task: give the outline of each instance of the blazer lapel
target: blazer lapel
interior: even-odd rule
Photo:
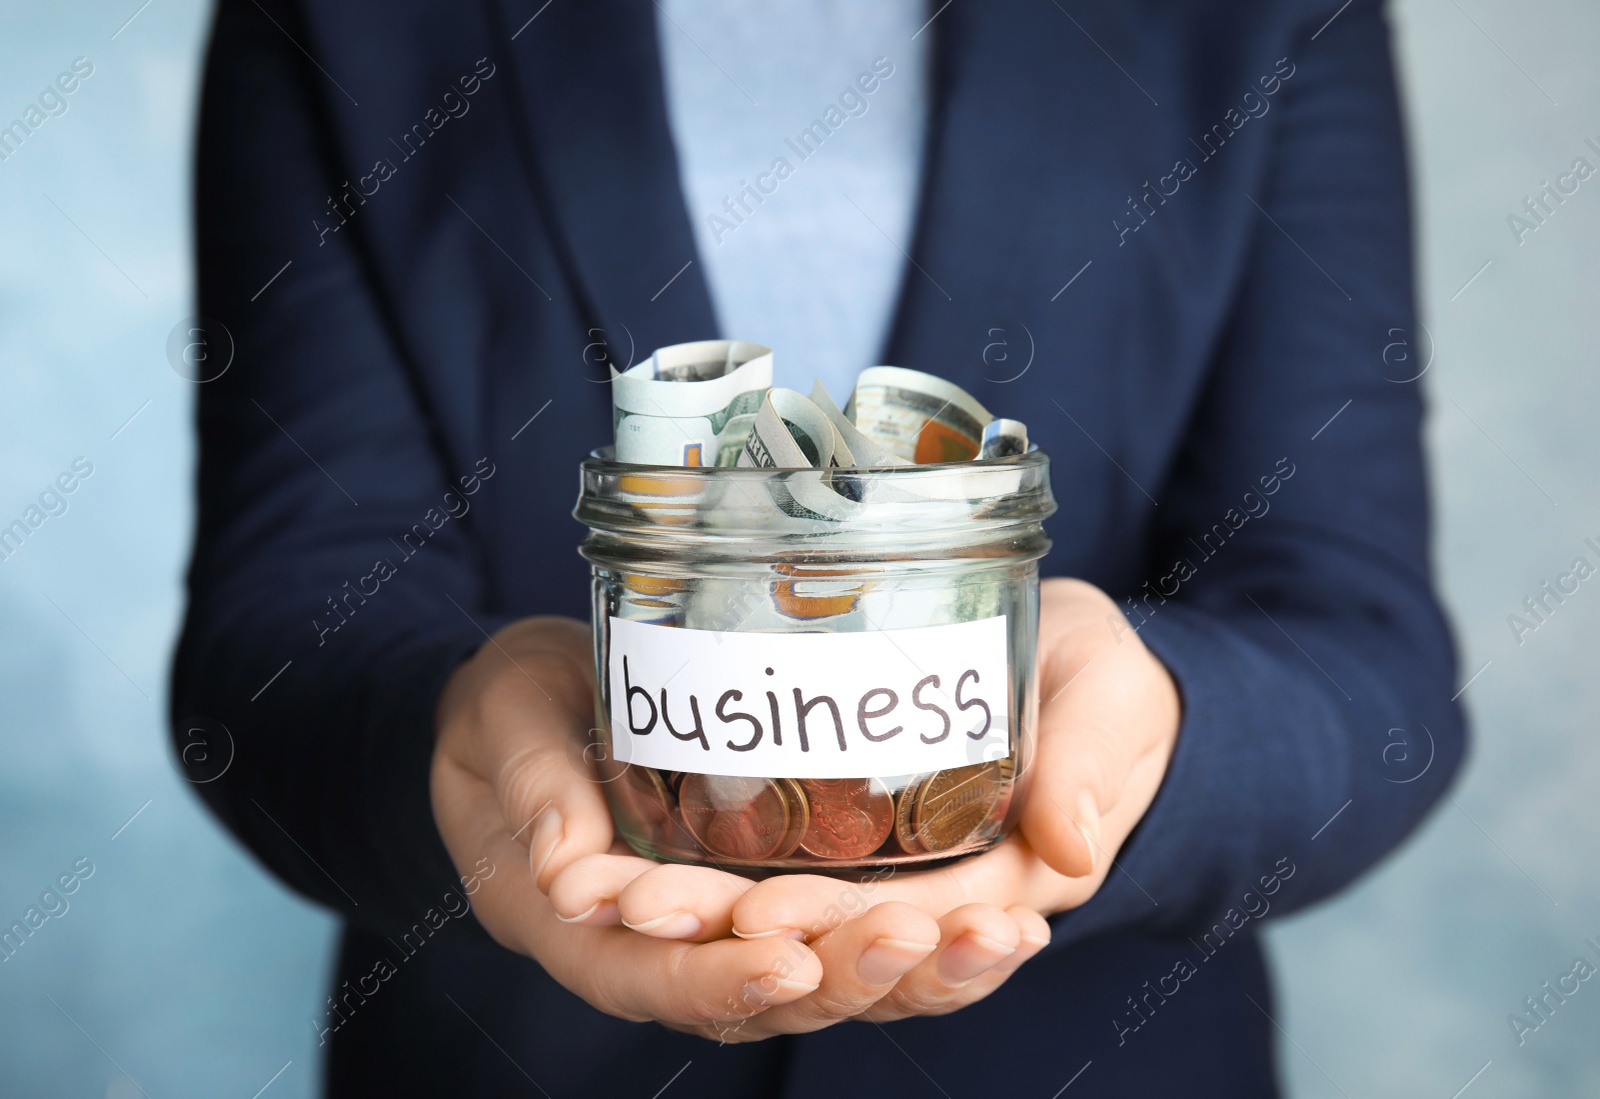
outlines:
[[[1146,56],[1139,23],[1114,5],[1077,5],[1079,16],[1044,2],[1025,5],[951,5],[933,25],[939,32],[918,224],[887,349],[888,361],[936,373],[961,385],[996,413],[1025,419],[1032,439],[1051,452],[1058,492],[1071,485],[1072,519],[1056,523],[1057,553],[1094,575],[1086,555],[1105,548],[1099,529],[1129,530],[1149,519],[1155,507],[1140,485],[1159,493],[1166,456],[1209,352],[1208,339],[1175,323],[1184,288],[1199,282],[1173,271],[1187,253],[1183,237],[1158,237],[1183,225],[1172,212],[1161,215],[1133,246],[1121,247],[1112,218],[1126,215],[1128,195],[1188,148],[1180,115],[1168,108],[1169,121],[1141,89],[1166,97],[1159,56]],[[1136,85],[1101,51],[1101,44],[1144,80]]]
[[[677,162],[666,113],[653,9],[648,0],[557,0],[540,9],[538,0],[486,0],[495,37],[507,45],[521,111],[519,137],[523,164],[593,326],[601,330],[619,368],[639,360],[657,346],[709,337],[715,330],[715,319],[680,187]]]

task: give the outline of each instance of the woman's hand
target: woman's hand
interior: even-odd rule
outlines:
[[[945,1014],[985,998],[1049,941],[1050,927],[1038,913],[1026,907],[957,901],[936,911],[881,895],[881,881],[854,882],[817,876],[774,878],[760,884],[710,867],[662,864],[635,857],[606,854],[578,859],[554,879],[549,898],[559,913],[578,922],[621,923],[640,939],[780,943],[783,956],[812,952],[822,965],[822,985],[813,993],[779,1004],[751,994],[740,1016],[712,1028],[720,1040],[752,1040],[776,1034],[811,1031],[855,1017],[883,1022],[916,1014]],[[734,919],[747,897],[783,881],[804,881],[811,887],[795,893],[784,919],[757,933],[734,931]]]
[[[623,1018],[653,1021],[720,1040],[741,1041],[815,1029],[896,1003],[898,1012],[953,1009],[985,994],[1048,939],[1048,927],[1035,913],[971,903],[934,915],[906,904],[845,901],[856,918],[822,919],[808,933],[731,937],[734,907],[754,882],[705,867],[664,866],[614,847],[610,814],[584,753],[593,707],[592,645],[588,628],[568,619],[522,620],[501,631],[453,675],[439,701],[432,789],[435,818],[452,858],[464,874],[483,857],[513,870],[481,877],[472,902],[480,922],[501,945],[535,959],[559,982],[600,1010]],[[847,884],[829,880],[836,897]]]
[[[441,697],[437,713],[438,738],[432,772],[432,797],[437,826],[454,861],[464,873],[486,856],[498,871],[480,879],[472,901],[477,918],[500,945],[536,959],[557,981],[604,1012],[634,1020],[653,1019],[688,1030],[737,1017],[733,1006],[753,996],[773,1005],[790,1003],[819,989],[823,979],[822,963],[813,951],[785,937],[693,943],[646,937],[604,920],[565,922],[539,888],[576,857],[612,846],[611,820],[597,784],[580,779],[571,752],[585,741],[593,704],[592,648],[588,628],[570,619],[525,619],[504,629],[454,673]]]
[[[1154,800],[1175,744],[1181,709],[1174,682],[1102,592],[1082,582],[1054,579],[1041,586],[1040,723],[1032,786],[1019,831],[989,853],[936,870],[898,872],[861,886],[817,875],[778,876],[758,883],[710,868],[658,864],[613,847],[610,816],[582,753],[593,691],[588,631],[567,620],[531,619],[509,627],[456,674],[440,702],[441,737],[434,770],[434,809],[452,856],[464,868],[481,854],[528,860],[529,873],[483,882],[478,917],[500,943],[538,959],[558,980],[601,1010],[733,1041],[811,1030],[855,1016],[876,1021],[951,1011],[985,997],[1049,940],[1045,915],[1081,905],[1100,888],[1120,847]]]
[[[903,902],[935,916],[974,900],[1002,907],[1021,906],[1046,915],[1081,906],[1100,888],[1124,842],[1148,810],[1165,775],[1176,741],[1182,711],[1177,690],[1165,667],[1147,649],[1111,599],[1091,584],[1056,578],[1041,585],[1039,668],[1041,709],[1032,784],[1018,831],[990,852],[936,870],[903,872],[882,883],[873,900]],[[733,912],[735,934],[750,936],[807,926],[837,887],[829,879],[807,875],[769,879],[742,894]]]
[[[1177,738],[1181,706],[1171,675],[1143,644],[1109,596],[1085,583],[1057,578],[1042,584],[1039,650],[1040,718],[1032,782],[1019,830],[992,851],[931,871],[902,871],[876,883],[865,904],[898,903],[940,919],[974,901],[1015,913],[1052,914],[1082,905],[1100,888],[1123,844],[1151,804],[1165,774]],[[733,934],[751,938],[814,929],[840,894],[841,882],[817,875],[790,875],[768,879],[741,891],[730,916]],[[676,895],[637,905],[633,918],[647,923],[682,899]]]

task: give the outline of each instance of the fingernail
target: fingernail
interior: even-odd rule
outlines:
[[[599,908],[602,902],[597,901],[587,909],[580,913],[570,917],[564,916],[557,912],[557,919],[564,923],[579,923],[583,922],[593,915]]]
[[[1016,948],[984,936],[973,933],[969,933],[966,938],[973,942],[978,944],[987,950],[993,952],[1002,957],[1007,956],[1014,952]]]
[[[758,932],[744,932],[734,928],[733,933],[736,937],[749,940],[768,938],[782,935],[799,942],[806,942],[806,936],[804,932],[794,928],[781,928]]]
[[[1090,850],[1091,870],[1097,869],[1101,856],[1101,819],[1097,803],[1088,789],[1080,790],[1077,800],[1078,816],[1076,823]]]
[[[533,861],[533,876],[536,883],[540,880],[545,869],[564,835],[561,815],[554,805],[550,805],[543,812],[530,838],[530,857]]]
[[[935,949],[936,944],[917,943],[881,937],[869,945],[859,958],[857,968],[861,979],[871,985],[882,985],[898,979],[913,968]]]
[[[704,922],[692,913],[678,910],[656,918],[637,923],[631,923],[623,919],[623,925],[633,930],[666,939],[681,939],[697,936],[704,931]]]
[[[1041,949],[1049,945],[1051,940],[1047,937],[1043,938],[1031,935],[1023,934],[1022,941],[1035,948]]]
[[[584,912],[572,917],[562,917],[557,913],[558,919],[565,923],[574,924],[582,924],[589,927],[612,927],[620,924],[620,913],[615,900],[603,899],[597,902]]]
[[[780,990],[790,991],[805,995],[816,990],[818,984],[797,981],[771,976],[764,979],[746,982],[741,998],[743,1002],[752,1006],[766,1007]]]
[[[958,987],[971,981],[997,964],[1005,958],[1015,952],[1014,948],[979,935],[969,933],[960,937],[946,949],[939,962],[939,973],[942,980],[951,987]]]
[[[805,995],[814,991],[819,987],[819,983],[811,983],[780,978],[776,980],[776,984],[783,989],[800,992]]]

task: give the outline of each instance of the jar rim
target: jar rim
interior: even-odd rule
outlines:
[[[608,446],[594,451],[580,466],[580,492],[573,515],[590,528],[590,541],[614,535],[669,550],[753,540],[840,548],[862,541],[888,546],[925,548],[940,541],[987,542],[1040,531],[1043,521],[1057,509],[1050,485],[1048,453],[1036,446],[1024,455],[912,466],[839,470],[660,466],[616,462]]]
[[[639,473],[682,475],[720,479],[759,479],[776,475],[807,471],[810,467],[678,466],[619,462],[614,459],[614,446],[597,447],[581,462],[581,468],[620,474]],[[996,458],[882,467],[853,467],[843,472],[904,479],[943,473],[979,470],[1009,466],[1029,467],[1049,465],[1048,452],[1035,444],[1025,454]]]

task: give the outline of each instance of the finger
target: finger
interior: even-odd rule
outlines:
[[[702,945],[654,939],[619,926],[598,926],[605,920],[562,921],[551,899],[536,889],[530,875],[496,873],[482,883],[471,905],[481,922],[502,945],[534,957],[558,982],[601,1011],[635,1021],[651,1020],[713,1036],[714,1028],[728,1029],[771,1006],[791,1002],[814,991],[823,977],[820,960],[804,944],[782,937],[754,940],[725,939]],[[485,786],[478,797],[456,803],[462,831],[482,830],[485,817],[496,817],[499,808]],[[657,864],[630,856],[591,856],[578,871],[615,874],[614,881]],[[492,862],[519,861],[524,852],[502,829],[491,840],[488,852]]]
[[[638,1021],[657,1020],[681,1029],[735,1031],[766,1010],[793,1002],[814,992],[824,977],[822,963],[808,947],[789,939],[750,941],[728,938],[700,945],[651,938],[623,928],[574,929],[588,933],[564,952],[563,966],[577,969],[577,986],[588,1001],[606,1012]]]
[[[830,931],[811,946],[822,963],[823,977],[817,990],[784,1006],[772,1006],[745,1025],[749,1036],[811,1032],[857,1016],[891,991],[896,981],[922,963],[939,945],[942,931],[936,919],[909,905],[891,901],[878,906]]]
[[[465,770],[490,783],[500,807],[505,830],[530,851],[530,865],[541,888],[576,857],[608,850],[612,839],[612,821],[588,750],[593,701],[590,633],[583,624],[562,618],[525,619],[497,633],[447,687],[439,709],[446,717],[439,745]]]
[[[1014,906],[1005,910],[1017,924],[1020,934],[1019,944],[1014,952],[977,977],[963,989],[966,1004],[974,1003],[988,996],[1000,987],[1026,962],[1035,956],[1049,944],[1052,930],[1044,917],[1032,909],[1022,906]]]
[[[1049,944],[1051,932],[1048,922],[1038,912],[1023,906],[1014,906],[1005,910],[1017,923],[1021,936],[1017,949],[961,989],[961,1006],[967,1006],[985,998],[997,990],[1026,962],[1035,956]]]
[[[992,905],[970,904],[952,910],[939,920],[941,936],[938,949],[899,980],[892,991],[861,1013],[868,1021],[883,1022],[915,1015],[947,1014],[985,996],[993,988],[977,983],[977,979],[1013,955],[1021,942],[1021,932],[1015,920],[1005,911]]]
[[[732,912],[732,932],[739,937],[753,939],[788,934],[811,940],[819,939],[843,919],[866,911],[882,901],[882,882],[855,883],[811,874],[777,875],[756,883],[739,898]],[[831,925],[829,919],[835,913],[837,917]]]
[[[754,883],[749,879],[709,867],[651,863],[646,871],[632,878],[616,896],[622,922],[631,929],[653,937],[703,942],[728,936],[732,929],[732,914],[735,903]]]
[[[653,861],[632,855],[594,854],[578,858],[553,878],[548,889],[549,898],[558,918],[567,923],[580,923],[594,927],[615,926],[621,922],[617,899],[628,884],[659,865]]]
[[[1149,680],[1154,662],[1133,639],[1118,647],[1103,648],[1088,662],[1076,668],[1041,709],[1037,754],[1033,766],[1032,791],[1022,813],[1021,827],[1034,849],[1053,869],[1070,877],[1086,877],[1105,867],[1113,853],[1104,833],[1103,816],[1119,804],[1134,766],[1152,738],[1144,734],[1156,724],[1150,715],[1138,712],[1138,705],[1151,696]],[[1047,687],[1058,675],[1042,677]]]
[[[578,858],[609,850],[613,840],[612,819],[600,787],[589,770],[578,771],[568,745],[560,742],[542,744],[518,754],[502,769],[495,784],[507,827],[518,838],[526,837],[532,875],[541,889],[547,891],[556,875]]]
[[[493,872],[477,886],[470,905],[478,921],[499,944],[518,953],[531,954],[528,937],[527,896],[539,896],[527,868],[527,852],[508,835],[503,825],[500,807],[489,784],[443,753],[436,755],[431,776],[431,800],[440,835],[456,867],[476,865],[481,858],[489,859]]]
[[[934,870],[897,872],[886,878],[854,883],[813,875],[784,875],[757,882],[738,899],[733,912],[734,934],[751,939],[796,930],[816,939],[830,928],[830,912],[852,914],[892,900],[907,903],[938,917],[963,904],[976,900],[1003,906],[1037,900],[1022,892],[1030,879],[1029,867],[1037,865],[1024,844],[1014,837],[987,852]]]
[[[1033,909],[1021,905],[1007,908],[1006,913],[1018,927],[1019,941],[1016,951],[977,979],[981,981],[995,980],[997,984],[1015,972],[1024,963],[1049,945],[1052,937],[1052,930],[1046,918]]]

